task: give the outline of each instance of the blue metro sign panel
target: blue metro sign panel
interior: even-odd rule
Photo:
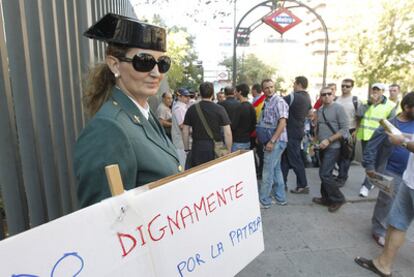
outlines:
[[[281,34],[282,34],[295,26],[301,22],[302,20],[295,16],[292,12],[285,8],[278,8],[268,15],[263,18],[262,17],[262,21],[270,26]]]

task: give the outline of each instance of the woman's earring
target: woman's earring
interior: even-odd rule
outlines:
[[[120,74],[118,72],[114,74],[115,78],[119,78],[120,76]]]

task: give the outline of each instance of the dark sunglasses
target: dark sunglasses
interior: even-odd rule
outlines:
[[[345,88],[351,88],[353,86],[349,85],[343,85],[340,87]]]
[[[139,72],[149,72],[153,69],[155,65],[158,65],[158,69],[160,73],[165,73],[169,70],[171,63],[171,59],[167,56],[162,56],[157,60],[150,54],[145,53],[141,53],[136,55],[132,58],[124,57],[117,57],[120,61],[127,62],[131,62],[134,69]]]
[[[321,93],[322,98],[323,97],[326,96],[330,96],[333,94],[331,93]]]

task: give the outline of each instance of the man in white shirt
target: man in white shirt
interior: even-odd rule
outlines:
[[[350,79],[344,79],[341,85],[342,95],[336,98],[335,102],[343,106],[347,115],[349,122],[349,132],[354,140],[355,138],[355,133],[358,123],[356,115],[357,108],[362,103],[358,100],[356,96],[352,96],[352,91],[354,84],[354,80]],[[338,162],[339,167],[337,181],[340,186],[344,185],[348,177],[348,173],[353,157],[349,159],[345,159],[341,157]]]
[[[396,115],[403,111],[402,110],[400,103],[400,97],[401,93],[400,90],[400,86],[397,84],[391,84],[389,87],[389,100],[393,101],[395,104],[395,113]]]
[[[188,90],[184,88],[180,88],[177,92],[177,100],[174,102],[172,110],[172,127],[171,131],[172,141],[177,149],[177,153],[180,161],[180,163],[183,167],[185,166],[186,154],[184,150],[183,138],[182,133],[184,118],[188,108],[188,104],[190,99],[190,94]]]
[[[159,105],[156,112],[159,121],[164,128],[168,137],[171,139],[172,114],[171,106],[173,99],[173,98],[171,93],[167,91],[162,94],[162,101]]]
[[[380,276],[391,276],[391,268],[398,250],[404,244],[406,232],[414,217],[414,151],[414,142],[412,138],[408,142],[406,137],[402,135],[396,135],[388,134],[392,144],[404,147],[411,152],[406,170],[403,175],[404,182],[399,189],[396,197],[394,201],[390,212],[388,216],[388,226],[384,249],[378,257],[372,260],[369,260],[362,257],[356,257],[355,262],[359,265],[375,273]]]

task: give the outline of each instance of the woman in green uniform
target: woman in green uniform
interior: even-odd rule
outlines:
[[[150,110],[147,99],[156,94],[164,75],[170,67],[171,59],[165,55],[166,47],[166,36],[165,29],[139,22],[135,19],[108,13],[83,34],[87,37],[107,42],[105,62],[92,69],[87,84],[84,97],[86,109],[92,117],[78,138],[75,149],[74,169],[78,185],[77,190],[78,201],[80,207],[85,207],[111,196],[105,172],[105,166],[112,164],[119,164],[124,188],[128,190],[179,172],[181,170],[175,149],[156,117]]]

